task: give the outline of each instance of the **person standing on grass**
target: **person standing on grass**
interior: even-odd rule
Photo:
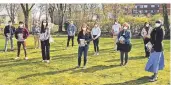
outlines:
[[[83,69],[87,68],[86,67],[87,59],[88,50],[89,48],[89,44],[92,39],[91,38],[91,34],[89,29],[88,28],[87,24],[84,23],[81,28],[81,30],[78,35],[77,41],[79,45],[78,50],[78,64],[77,68],[79,68],[81,64],[81,57],[84,52],[84,65]]]
[[[32,33],[34,37],[34,45],[35,49],[40,48],[40,39],[39,41],[40,33],[40,27],[38,22],[36,22],[34,26],[32,28]]]
[[[42,57],[43,61],[41,62],[45,62],[49,63],[50,61],[50,41],[49,43],[50,37],[50,30],[48,26],[48,22],[44,20],[45,21],[42,21],[40,33],[40,37],[41,45]]]
[[[14,46],[13,41],[13,36],[15,32],[15,28],[16,27],[12,26],[12,22],[10,21],[8,21],[8,25],[7,26],[6,25],[4,29],[5,43],[5,47],[4,52],[8,51],[7,50],[8,41],[10,40],[11,46],[11,51],[15,50],[14,49],[14,48],[13,44]]]
[[[67,29],[68,36],[67,43],[67,49],[69,46],[70,38],[72,41],[72,48],[74,45],[74,38],[76,31],[76,27],[73,22],[74,21],[71,21]]]
[[[144,45],[145,53],[145,57],[149,57],[150,53],[147,49],[146,45],[150,40],[150,33],[151,35],[152,28],[148,22],[145,22],[144,27],[141,32],[141,36],[143,37]]]
[[[129,52],[131,47],[129,46],[131,45],[130,40],[131,34],[129,30],[129,24],[128,23],[124,23],[123,26],[123,30],[120,32],[119,33],[117,39],[118,37],[118,41],[117,46],[118,44],[117,50],[121,51],[120,52],[120,56],[121,64],[120,65],[122,66],[127,64],[128,60],[128,52]],[[124,56],[125,58],[125,63],[124,60]]]
[[[156,21],[155,26],[155,27],[152,31],[150,35],[151,36],[151,40],[150,41],[152,45],[152,49],[150,50],[151,52],[150,56],[145,68],[146,71],[154,73],[150,78],[150,81],[153,82],[157,80],[158,71],[161,70],[163,70],[164,66],[164,59],[163,48],[162,41],[164,37],[164,33],[162,28],[161,25],[162,27],[162,22],[160,21]]]
[[[17,50],[18,48],[17,57],[14,59],[19,59],[20,55],[20,48],[22,44],[23,46],[25,56],[25,60],[28,60],[26,48],[26,40],[29,35],[29,33],[27,29],[25,27],[23,22],[21,21],[20,20],[18,29],[16,29],[15,33],[15,37],[17,40]]]
[[[117,37],[121,29],[121,25],[119,24],[117,20],[115,20],[115,22],[113,26],[112,27],[112,33],[114,41],[114,49],[116,52],[117,48],[117,44],[116,44],[118,41]]]
[[[101,34],[101,30],[98,23],[95,23],[94,26],[94,28],[92,28],[91,34],[93,41],[95,54],[93,55],[99,55],[99,38]]]

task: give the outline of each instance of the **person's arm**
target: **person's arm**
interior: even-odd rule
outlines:
[[[131,32],[127,32],[126,39],[125,38],[125,43],[128,42],[131,36]]]
[[[27,38],[29,35],[29,33],[27,29],[25,27],[24,29],[25,35],[24,39],[28,39]]]
[[[100,38],[101,33],[101,29],[99,27],[98,29],[99,31],[97,32],[99,32],[97,36],[95,38],[96,40],[99,36]]]
[[[77,38],[77,41],[79,45],[80,43],[80,31]]]
[[[7,31],[7,26],[5,26],[4,31],[4,36],[7,37],[6,32],[7,32],[6,29]]]
[[[161,43],[163,39],[163,33],[164,35],[163,30],[164,29],[159,29],[161,30],[157,31],[156,38],[156,43],[155,41],[156,44]]]
[[[144,33],[145,29],[143,28],[141,32],[141,35],[144,39]]]
[[[92,39],[94,39],[93,34],[93,29],[92,27],[91,34]]]
[[[76,26],[74,24],[74,37],[75,35],[75,34],[77,30]]]
[[[15,38],[18,39],[18,35],[17,37],[18,31],[16,29],[15,34]]]
[[[67,28],[67,33],[69,36],[69,32],[70,24]]]

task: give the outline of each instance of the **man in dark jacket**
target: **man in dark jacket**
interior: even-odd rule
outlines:
[[[7,49],[8,42],[10,39],[11,47],[11,51],[13,51],[14,50],[13,45],[13,36],[15,32],[15,28],[16,27],[12,26],[12,22],[10,21],[8,21],[8,24],[9,25],[5,26],[4,30],[5,42],[5,46],[4,50],[6,53]]]
[[[24,23],[20,21],[19,23],[19,27],[18,28],[15,32],[15,37],[17,40],[17,50],[18,48],[17,57],[14,59],[19,59],[20,51],[21,43],[23,46],[23,47],[25,55],[25,60],[27,60],[28,59],[26,51],[26,40],[29,35],[29,34],[28,30],[24,27]]]

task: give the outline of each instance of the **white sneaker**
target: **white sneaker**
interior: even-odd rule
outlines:
[[[19,57],[16,57],[15,60],[19,59]]]
[[[28,57],[25,57],[25,60],[28,60]]]
[[[99,53],[96,54],[99,55]]]
[[[50,61],[48,60],[45,61],[48,63],[50,63]]]

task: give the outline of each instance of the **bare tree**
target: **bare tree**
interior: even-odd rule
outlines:
[[[10,18],[13,24],[14,23],[15,23],[14,19],[15,21],[15,15],[16,15],[18,10],[20,6],[19,4],[6,4],[6,6],[5,7],[9,17],[10,17]]]
[[[22,8],[24,15],[25,21],[25,25],[28,30],[28,24],[29,18],[29,14],[31,10],[35,4],[31,4],[30,8],[28,3],[26,4],[20,4]]]
[[[54,23],[54,14],[55,8],[55,4],[49,4],[48,11],[51,19],[51,23]]]

